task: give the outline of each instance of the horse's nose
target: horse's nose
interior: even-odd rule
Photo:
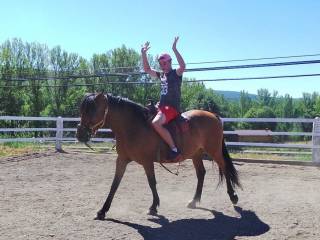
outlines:
[[[77,141],[84,142],[88,142],[90,139],[90,135],[91,135],[87,128],[82,126],[83,125],[79,124],[77,125],[76,138],[79,140]]]

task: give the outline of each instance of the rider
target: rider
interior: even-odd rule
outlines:
[[[161,87],[161,94],[159,106],[159,110],[152,122],[154,128],[162,138],[169,146],[171,149],[167,159],[173,161],[181,159],[182,156],[180,151],[175,144],[172,137],[170,133],[163,125],[169,122],[178,116],[180,110],[181,88],[182,76],[184,71],[186,67],[185,63],[182,57],[178,51],[176,47],[179,37],[175,37],[172,49],[175,55],[179,65],[178,69],[172,69],[172,59],[170,55],[166,53],[161,54],[158,58],[158,61],[162,72],[157,71],[151,68],[148,61],[146,52],[150,49],[149,42],[147,42],[143,45],[141,49],[144,71],[153,77],[160,79]]]

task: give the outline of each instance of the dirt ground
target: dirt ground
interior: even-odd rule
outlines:
[[[161,203],[158,216],[147,216],[147,211],[152,201],[152,196],[142,167],[133,162],[129,165],[105,221],[93,220],[102,205],[110,188],[115,166],[115,154],[90,154],[75,152],[63,153],[46,152],[22,157],[0,158],[0,240],[19,239],[65,239],[128,239],[132,240],[145,239],[149,240],[228,239],[320,239],[320,167],[235,162],[244,190],[238,189],[239,203],[235,208],[227,196],[225,183],[217,188],[218,176],[217,167],[208,161],[204,161],[207,171],[201,204],[195,209],[188,209],[186,205],[195,192],[196,178],[191,160],[184,161],[179,168],[180,176],[174,176],[156,164],[157,185]],[[166,165],[174,171],[178,165]]]

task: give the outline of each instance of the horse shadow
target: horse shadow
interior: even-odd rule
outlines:
[[[242,236],[258,236],[268,232],[270,228],[269,225],[260,220],[254,212],[249,210],[244,210],[239,207],[234,207],[236,211],[240,214],[240,217],[233,217],[225,215],[221,212],[204,208],[196,208],[198,209],[211,212],[215,218],[209,219],[183,219],[170,222],[168,219],[163,216],[159,215],[155,218],[149,220],[160,225],[160,227],[156,228],[119,220],[108,218],[107,221],[111,221],[117,223],[126,225],[135,229],[146,240],[156,240],[160,239],[171,240],[189,240],[194,239],[209,240],[229,240]]]

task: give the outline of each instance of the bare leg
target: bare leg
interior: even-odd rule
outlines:
[[[167,129],[163,127],[163,123],[164,124],[166,120],[165,115],[160,112],[159,112],[154,119],[153,118],[152,124],[154,128],[161,137],[169,146],[172,149],[176,147],[171,135]]]
[[[109,210],[114,196],[122,179],[123,176],[126,169],[126,167],[129,161],[124,160],[122,159],[118,156],[116,164],[116,170],[115,174],[110,191],[106,200],[102,208],[97,214],[96,220],[104,220],[106,212]]]

